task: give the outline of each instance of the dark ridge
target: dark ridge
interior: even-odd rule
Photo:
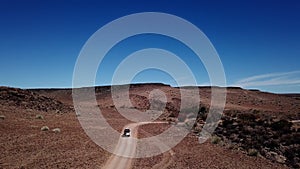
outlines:
[[[159,86],[168,86],[172,87],[170,85],[162,83],[131,83],[133,84],[128,84],[112,85],[115,86],[125,86],[130,85],[130,87],[137,87],[150,85]],[[68,90],[72,90],[72,88],[35,88],[31,89],[25,89],[23,90],[34,91],[57,91]],[[102,86],[98,86],[84,87],[76,88],[79,89],[84,89],[95,88],[95,90],[102,90],[109,89],[113,86],[111,85],[106,85]]]
[[[72,88],[39,88],[35,89],[24,89],[22,90],[34,92],[46,91],[50,92],[55,91],[61,91],[72,90]]]
[[[298,93],[287,93],[283,94],[278,94],[280,95],[293,98],[299,100],[300,100],[300,94]]]
[[[243,88],[234,86],[230,86],[226,88],[229,89],[236,89],[243,90]]]
[[[173,88],[178,88],[179,89],[180,88],[185,89],[196,88],[200,88],[197,86],[178,86],[180,87],[175,87]]]
[[[185,89],[192,88],[207,89],[216,88],[224,88],[226,87],[212,86],[180,86],[178,87],[173,87],[176,88],[181,88]]]
[[[137,86],[135,87],[142,86],[150,85],[161,86],[170,86],[170,85],[162,83],[132,83],[134,84],[130,84],[130,86]]]
[[[261,92],[260,90],[256,89],[248,89],[248,91]]]
[[[300,93],[282,93],[284,94],[279,94],[281,95],[289,97],[300,97]]]

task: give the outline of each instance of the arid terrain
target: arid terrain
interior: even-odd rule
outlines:
[[[221,120],[211,139],[202,144],[198,143],[198,137],[207,116],[211,99],[211,87],[199,87],[200,97],[200,109],[197,113],[196,123],[192,127],[191,132],[176,146],[169,151],[153,157],[132,159],[126,168],[223,168],[254,168],[300,168],[300,130],[300,94],[275,94],[263,92],[256,90],[248,90],[232,87],[227,89],[226,105]],[[81,127],[74,109],[71,89],[21,89],[6,87],[0,87],[0,130],[1,134],[0,141],[0,168],[24,168],[102,168],[112,158],[112,154],[101,148],[90,139]],[[147,111],[151,106],[149,97],[152,90],[157,89],[165,93],[167,101],[164,111],[156,121],[167,122],[140,125],[134,135],[138,138],[151,137],[164,131],[178,121],[179,106],[181,101],[180,89],[161,84],[135,84],[130,86],[130,99],[133,106],[129,106],[125,103],[119,107],[128,110],[137,109],[143,112]],[[133,122],[119,114],[112,100],[110,86],[95,87],[96,96],[98,105],[89,105],[89,100],[85,100],[86,106],[98,106],[108,123],[121,134],[123,127]]]

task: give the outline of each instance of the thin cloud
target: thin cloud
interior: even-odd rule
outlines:
[[[246,78],[241,79],[234,84],[233,83],[234,86],[247,87],[267,86],[286,85],[300,85],[300,71],[291,71],[293,72],[289,72],[275,73],[265,74],[253,76]]]

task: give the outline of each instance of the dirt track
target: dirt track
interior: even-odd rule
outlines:
[[[116,147],[114,152],[106,163],[103,167],[103,169],[117,169],[115,168],[122,169],[130,169],[132,166],[132,161],[135,154],[137,144],[138,128],[140,125],[151,124],[156,124],[167,123],[165,122],[141,122],[137,123],[133,123],[126,125],[123,129],[127,128],[131,129],[131,136],[129,137],[124,137],[120,136],[119,141]]]

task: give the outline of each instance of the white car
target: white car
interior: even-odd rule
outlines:
[[[126,128],[125,130],[124,128],[124,132],[122,136],[123,137],[130,137],[131,132],[130,129]]]

